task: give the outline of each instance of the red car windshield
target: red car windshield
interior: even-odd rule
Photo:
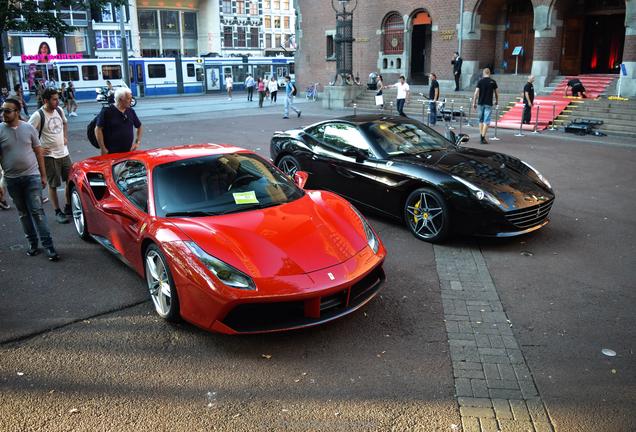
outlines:
[[[276,168],[258,156],[251,154],[222,154],[181,160],[158,166],[153,170],[154,198],[157,216],[164,217],[188,216],[193,217],[224,214],[274,206],[295,200],[303,196],[304,192]]]

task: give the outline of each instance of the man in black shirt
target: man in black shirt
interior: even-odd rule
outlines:
[[[119,87],[115,92],[114,96],[116,105],[105,108],[101,111],[96,122],[95,133],[102,155],[112,153],[122,153],[136,150],[140,146],[143,130],[142,125],[135,112],[130,106],[132,101],[132,94],[130,89],[123,87]],[[133,143],[133,128],[137,128],[137,136]]]
[[[455,82],[455,91],[459,91],[460,89],[460,79],[463,60],[460,56],[458,52],[454,52],[454,57],[451,63],[453,66],[453,71]]]
[[[535,79],[533,75],[530,75],[527,82],[524,87],[523,92],[523,100],[524,106],[522,122],[525,124],[529,124],[531,120],[531,115],[534,99],[535,97],[533,83]]]
[[[585,88],[582,83],[578,78],[573,78],[568,81],[565,90],[565,96],[567,96],[568,88],[572,88],[572,96],[574,97],[578,97],[580,93],[583,98],[587,98]]]
[[[481,144],[488,144],[486,137],[487,131],[490,123],[493,103],[493,94],[495,98],[495,106],[497,106],[499,97],[498,92],[498,87],[496,81],[490,78],[490,69],[486,67],[483,71],[483,77],[479,81],[475,90],[473,100],[473,106],[477,111],[479,118],[480,128]]]
[[[429,121],[430,125],[436,125],[437,113],[436,111],[437,107],[437,102],[439,99],[439,84],[436,78],[437,78],[435,73],[430,73],[429,101],[430,110]]]

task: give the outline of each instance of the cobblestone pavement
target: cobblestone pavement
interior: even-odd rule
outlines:
[[[455,382],[455,388],[464,432],[511,431],[541,432],[554,430],[527,364],[511,329],[512,325],[504,310],[487,267],[479,249],[470,247],[453,247],[434,245],[437,269],[440,280],[441,294]]]

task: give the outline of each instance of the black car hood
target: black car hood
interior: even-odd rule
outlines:
[[[495,196],[502,204],[502,209],[509,209],[522,208],[538,204],[552,199],[554,195],[540,182],[535,173],[517,158],[500,153],[468,148],[448,149],[413,155],[402,155],[391,159],[392,160],[414,165],[432,168],[463,179]]]

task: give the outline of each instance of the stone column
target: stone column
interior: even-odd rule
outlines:
[[[471,90],[471,83],[481,78],[481,73],[478,54],[480,49],[481,34],[480,23],[480,15],[476,12],[464,11],[463,24],[463,32],[462,51],[461,55],[463,60],[461,79],[461,88],[465,90]]]
[[[543,89],[554,75],[555,65],[556,61],[555,54],[560,50],[560,41],[557,37],[557,29],[558,23],[554,16],[556,13],[551,6],[545,5],[539,5],[534,7],[534,27],[535,33],[533,59],[531,74],[535,76],[535,88],[539,90]]]
[[[222,27],[220,21],[219,4],[219,0],[203,0],[199,2],[198,24],[198,51],[202,53],[213,52],[221,53],[222,48]]]
[[[622,76],[621,83],[621,96],[636,96],[636,0],[626,0],[626,12],[625,25],[626,29],[624,47],[622,61],[627,71],[627,76]]]

